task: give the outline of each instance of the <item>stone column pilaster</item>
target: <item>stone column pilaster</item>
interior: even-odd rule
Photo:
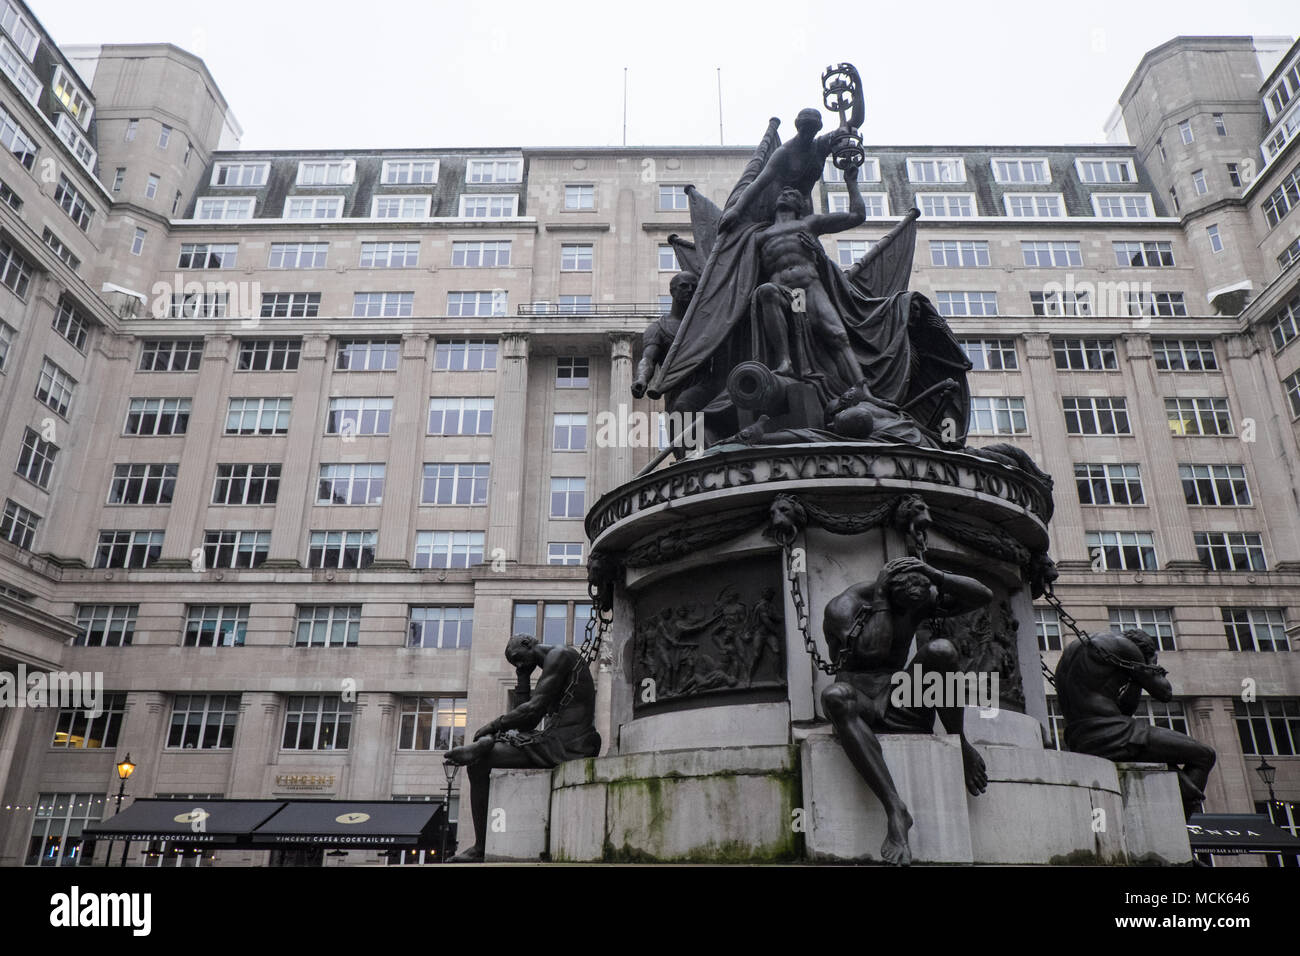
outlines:
[[[495,401],[493,428],[495,450],[491,470],[485,557],[491,557],[499,547],[507,562],[519,562],[525,474],[524,449],[528,408],[527,397],[528,383],[529,341],[526,333],[508,333],[501,337],[499,355],[501,364]]]

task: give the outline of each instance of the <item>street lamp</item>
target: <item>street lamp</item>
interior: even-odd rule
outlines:
[[[1255,769],[1260,778],[1266,785],[1268,789],[1270,805],[1270,820],[1273,820],[1273,810],[1277,803],[1274,792],[1273,785],[1276,775],[1277,768],[1269,764],[1264,757],[1261,757],[1261,763]]]
[[[450,806],[453,784],[461,768],[460,764],[444,761],[443,767],[447,782],[447,792],[445,806],[445,817],[441,845],[439,862],[446,862],[447,844],[447,838],[450,827]]]
[[[129,752],[124,759],[115,766],[120,780],[119,790],[116,799],[115,815],[120,813],[122,801],[125,793],[126,782],[137,766],[130,760]],[[123,840],[124,846],[120,866],[125,867],[127,854],[129,847],[129,841]]]

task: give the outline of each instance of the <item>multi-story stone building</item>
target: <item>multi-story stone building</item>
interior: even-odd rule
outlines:
[[[81,826],[112,813],[118,759],[132,756],[131,795],[442,800],[441,753],[508,706],[515,676],[500,652],[511,631],[580,644],[589,614],[582,517],[597,497],[649,464],[661,448],[654,403],[629,396],[642,328],[663,309],[676,264],[667,236],[688,230],[687,183],[722,203],[750,152],[749,147],[240,151],[240,127],[202,61],[168,44],[58,48],[18,0],[0,0],[0,284],[0,460],[0,602],[0,670],[103,673],[105,713],[94,719],[60,707],[0,707],[0,865],[103,862],[105,845],[80,841]],[[1142,714],[1211,743],[1220,753],[1206,808],[1247,813],[1269,800],[1255,769],[1264,755],[1277,766],[1275,819],[1294,830],[1300,817],[1300,678],[1288,631],[1300,613],[1300,351],[1292,354],[1300,317],[1297,119],[1300,47],[1252,38],[1178,38],[1146,55],[1121,97],[1114,142],[1092,146],[872,146],[861,178],[870,218],[826,247],[848,266],[914,205],[921,209],[913,283],[946,313],[973,362],[971,435],[1019,443],[1056,477],[1053,551],[1063,573],[1056,592],[1086,629],[1140,625],[1158,634],[1179,697]],[[1039,611],[1039,641],[1049,665],[1070,633],[1046,604]],[[135,846],[134,862],[209,862],[211,855]],[[838,209],[848,196],[830,169],[816,201]],[[219,862],[262,862],[266,854],[227,851]]]

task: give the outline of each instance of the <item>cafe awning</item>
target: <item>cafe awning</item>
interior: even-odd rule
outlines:
[[[1300,839],[1272,823],[1266,814],[1192,814],[1187,823],[1190,846],[1194,851],[1231,855],[1249,853],[1278,852],[1300,853]]]
[[[433,802],[337,801],[288,801],[278,813],[255,828],[252,833],[252,842],[259,847],[284,846],[387,847],[433,845],[439,836],[442,817],[442,804]]]
[[[283,808],[285,800],[226,800],[216,799],[180,800],[139,798],[117,815],[84,828],[84,835],[91,838],[137,841],[165,840],[195,844],[228,845],[247,844],[250,832]]]

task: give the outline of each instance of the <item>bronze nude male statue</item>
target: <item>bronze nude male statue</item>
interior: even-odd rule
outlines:
[[[981,794],[987,787],[985,762],[963,734],[963,709],[959,706],[896,706],[891,699],[894,674],[906,667],[909,648],[919,625],[931,618],[954,616],[987,605],[994,595],[985,585],[970,577],[945,573],[912,556],[891,560],[882,567],[875,581],[852,586],[825,605],[824,634],[832,660],[842,660],[837,679],[821,695],[822,706],[852,764],[884,805],[888,830],[880,851],[885,862],[906,866],[912,861],[907,834],[914,821],[894,784],[877,735],[893,733],[932,734],[936,717],[947,732],[960,735],[965,781],[970,794]],[[911,663],[924,673],[948,674],[960,671],[958,649],[948,640],[939,638],[919,647]]]
[[[599,755],[601,739],[594,726],[595,686],[579,652],[574,647],[543,645],[530,635],[516,633],[507,643],[505,657],[515,667],[519,682],[517,696],[523,699],[515,708],[476,731],[472,743],[448,751],[445,761],[467,766],[470,785],[470,797],[476,844],[447,862],[483,862],[489,809],[490,772],[494,768],[551,768],[568,759]],[[563,699],[577,670],[572,698],[555,712],[541,730],[534,729]],[[540,666],[541,672],[535,686],[529,691],[530,674]]]

